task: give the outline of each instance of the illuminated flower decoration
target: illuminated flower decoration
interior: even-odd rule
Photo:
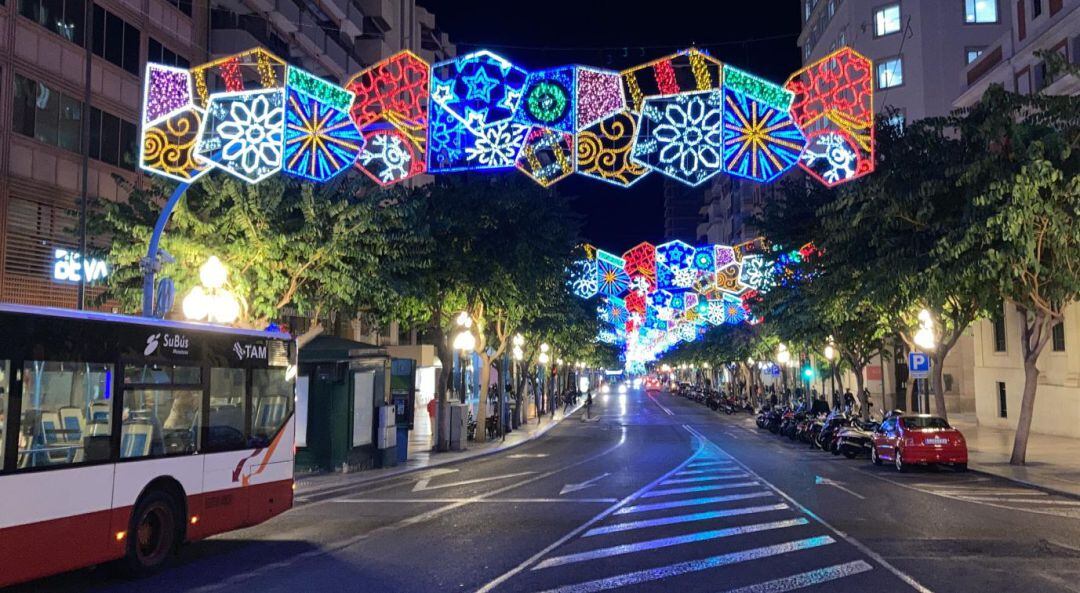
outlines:
[[[284,125],[284,93],[280,90],[258,90],[211,95],[196,155],[251,183],[257,183],[281,169]]]
[[[723,115],[722,94],[718,91],[701,91],[681,94],[669,97],[656,97],[645,100],[633,155],[635,160],[668,176],[692,186],[697,186],[721,172],[723,164]]]
[[[773,268],[773,263],[769,261],[764,257],[760,255],[751,255],[744,258],[741,263],[741,268],[739,280],[742,285],[761,292],[764,292],[771,288],[773,284],[772,272]]]

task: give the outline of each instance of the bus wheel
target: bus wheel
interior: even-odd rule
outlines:
[[[160,490],[147,491],[139,500],[132,515],[127,541],[127,549],[123,564],[124,572],[135,577],[151,574],[163,566],[170,558],[176,547],[178,540],[178,518],[177,505],[171,496]]]

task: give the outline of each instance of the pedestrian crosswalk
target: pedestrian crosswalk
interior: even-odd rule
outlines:
[[[1013,510],[1071,518],[1080,518],[1080,501],[1068,498],[1032,488],[1004,486],[984,478],[974,478],[966,480],[941,483],[921,483],[909,484],[912,488],[935,495],[958,500]]]
[[[880,569],[884,561],[871,553],[872,558],[747,468],[710,443],[705,442],[699,451],[685,462],[499,580],[480,591],[534,593],[592,593],[613,590],[731,593],[772,593],[796,591],[843,579],[842,591],[926,591]]]

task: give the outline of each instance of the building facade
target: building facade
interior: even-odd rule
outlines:
[[[690,243],[694,241],[700,216],[699,211],[702,204],[702,188],[692,188],[665,178],[663,187],[664,197],[664,241],[680,240]]]
[[[1080,79],[1075,74],[1057,73],[1047,66],[1044,52],[1055,52],[1074,67],[1080,63],[1080,0],[1016,0],[1008,3],[1013,16],[1012,27],[986,48],[982,55],[961,74],[962,92],[956,100],[956,107],[968,106],[977,102],[991,85],[1001,85],[1007,90],[1021,94],[1038,93],[1074,96],[1080,94]],[[974,323],[974,381],[976,414],[980,423],[1003,428],[1016,428],[1025,379],[1020,343],[1022,317],[1015,308],[1007,304],[995,318]],[[1080,438],[1080,326],[1080,304],[1066,308],[1064,320],[1053,329],[1052,338],[1038,360],[1039,386],[1032,424],[1032,431]]]
[[[78,268],[70,265],[79,244],[79,207],[84,189],[90,209],[101,200],[123,199],[125,186],[147,183],[137,170],[142,72],[147,61],[185,66],[261,45],[296,65],[342,83],[355,72],[402,49],[410,49],[428,61],[437,61],[453,54],[454,47],[436,25],[434,16],[411,0],[216,0],[207,4],[180,0],[22,0],[0,4],[0,193],[0,301],[48,306],[77,307]],[[106,247],[99,239],[90,237],[89,251]]]

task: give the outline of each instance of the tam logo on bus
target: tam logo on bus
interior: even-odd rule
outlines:
[[[267,346],[264,344],[243,344],[239,342],[234,342],[233,349],[239,360],[252,359],[256,359],[267,360]]]

